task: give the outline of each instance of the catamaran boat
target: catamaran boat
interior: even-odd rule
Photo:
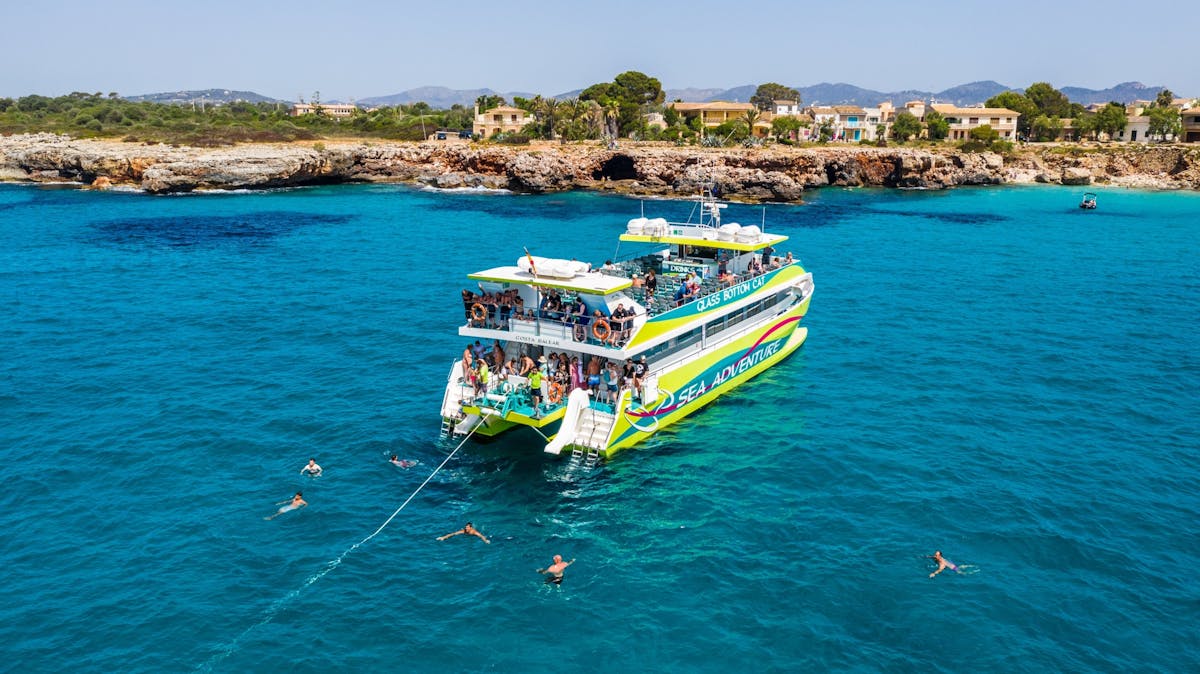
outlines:
[[[534,430],[545,440],[545,451],[596,460],[635,445],[782,361],[805,342],[808,328],[800,326],[814,291],[813,278],[789,252],[783,258],[775,253],[788,237],[765,232],[759,225],[721,224],[722,204],[704,189],[686,223],[640,217],[630,220],[619,239],[649,250],[594,269],[584,262],[536,257],[527,251],[513,263],[468,275],[474,287],[463,290],[464,322],[457,330],[468,346],[449,371],[441,409],[443,434],[497,436],[525,426]]]

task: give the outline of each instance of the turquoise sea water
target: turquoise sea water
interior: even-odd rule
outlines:
[[[426,192],[398,186],[343,186],[261,193],[161,197],[49,187],[0,186],[0,561],[5,572],[0,621],[0,671],[434,671],[438,672],[811,671],[1187,671],[1200,662],[1200,457],[1200,341],[1200,194],[1100,191],[1099,211],[1081,212],[1078,191],[1047,187],[914,192],[825,190],[802,206],[768,206],[767,229],[791,235],[790,248],[816,276],[807,344],[783,364],[643,445],[591,471],[543,453],[530,434],[466,446],[380,534],[344,555],[385,521],[457,443],[437,439],[442,383],[463,342],[456,334],[466,273],[514,261],[526,245],[536,254],[603,261],[638,201],[588,194],[526,196]],[[556,553],[577,559],[560,588],[545,586],[536,572]],[[279,502],[301,488],[310,507],[264,522]],[[968,570],[928,579],[935,548]],[[435,539],[470,520],[493,540]],[[647,201],[647,214],[686,217],[687,204]],[[759,209],[734,205],[725,220],[758,223]],[[310,456],[326,468],[317,480],[298,474]],[[406,471],[385,462],[392,453],[422,462]]]

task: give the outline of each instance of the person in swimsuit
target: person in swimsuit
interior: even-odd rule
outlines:
[[[467,522],[462,529],[444,535],[437,538],[438,541],[442,541],[450,537],[464,534],[476,536],[488,544],[490,544],[490,540],[480,532],[474,528],[471,522]]]
[[[539,569],[538,573],[547,575],[546,582],[561,585],[563,577],[563,570],[568,566],[576,561],[574,558],[568,562],[564,562],[561,555],[555,555],[553,558],[553,563],[544,569]]]
[[[263,519],[271,520],[283,513],[304,507],[308,504],[302,499],[302,492],[297,492],[293,498],[289,501],[284,501],[276,503],[276,505],[282,505],[282,507],[274,514]]]
[[[932,578],[947,568],[959,574],[960,572],[957,566],[942,556],[941,551],[936,551],[932,557],[938,564],[938,568],[928,576]]]
[[[413,466],[417,465],[417,462],[412,460],[400,460],[396,454],[393,454],[389,460],[389,462],[398,467],[402,468],[407,469]]]
[[[308,463],[301,471],[301,473],[306,474],[312,477],[319,477],[322,473],[322,468],[316,463],[314,458],[310,458]]]

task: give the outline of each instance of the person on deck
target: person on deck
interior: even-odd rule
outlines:
[[[599,399],[601,379],[601,359],[595,355],[589,358],[586,370],[587,380],[587,387],[592,393],[594,399]]]
[[[648,372],[648,363],[645,355],[642,355],[639,361],[634,364],[634,387],[639,400],[644,403],[644,382]]]
[[[582,367],[579,358],[576,356],[571,358],[570,375],[569,383],[571,391],[584,387],[584,379]]]
[[[635,382],[635,367],[632,359],[627,359],[622,372],[622,384],[625,390],[631,390],[631,399],[633,395],[636,387]]]
[[[605,387],[604,392],[604,401],[614,405],[617,400],[620,382],[620,377],[616,370],[615,362],[609,361],[603,373],[604,383]]]
[[[545,382],[543,382],[543,374],[541,368],[533,368],[528,375],[528,380],[530,388],[530,394],[533,407],[533,418],[536,419],[540,417],[540,412],[539,408],[544,395],[542,391]],[[545,358],[543,355],[539,360],[545,363]]]

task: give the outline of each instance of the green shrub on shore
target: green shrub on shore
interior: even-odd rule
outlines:
[[[371,111],[361,111],[347,119],[336,119],[326,115],[288,116],[289,107],[282,104],[237,102],[219,105],[210,103],[198,106],[128,101],[113,93],[108,94],[76,92],[53,98],[35,95],[18,98],[0,98],[0,134],[53,133],[83,138],[134,139],[129,141],[212,147],[247,142],[285,142],[346,137],[370,137],[393,140],[422,140],[438,128],[470,128],[471,113],[460,105],[444,111],[433,111],[426,105],[386,107]]]

